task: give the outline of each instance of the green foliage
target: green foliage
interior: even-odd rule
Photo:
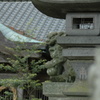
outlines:
[[[0,96],[0,100],[9,100],[9,98],[13,98],[13,93],[8,91],[5,91],[4,94],[6,96]]]
[[[29,60],[30,55],[35,54],[33,53],[38,53],[42,52],[40,50],[36,50],[36,46],[30,48],[33,48],[30,50],[25,47],[26,45],[22,43],[22,44],[17,43],[19,44],[15,47],[17,48],[7,48],[13,52],[14,50],[15,54],[10,58],[8,58],[9,65],[0,64],[0,70],[11,71],[11,72],[15,72],[19,75],[17,77],[13,77],[10,79],[1,79],[0,81],[0,85],[8,87],[19,87],[23,89],[27,89],[27,93],[30,97],[31,96],[34,90],[34,89],[39,88],[41,88],[41,84],[38,79],[37,81],[36,79],[37,73],[39,73],[43,67],[40,67],[41,64],[45,63],[45,60]],[[22,56],[23,53],[25,53],[25,56]],[[34,100],[38,100],[36,99],[31,99]]]

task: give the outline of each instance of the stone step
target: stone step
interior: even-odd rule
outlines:
[[[59,82],[44,82],[43,85],[43,94],[48,97],[54,97],[52,96],[57,97],[63,97],[64,96],[63,91],[66,91],[72,84],[73,83]]]
[[[76,60],[84,59],[82,60],[87,59],[88,59],[92,60],[94,57],[94,48],[69,48],[67,49],[63,49],[62,54],[63,56],[68,58],[69,59],[78,59]]]
[[[98,46],[100,46],[100,36],[61,36],[63,37],[58,37],[57,39],[57,43],[64,47],[73,46],[95,46],[93,47]]]
[[[68,96],[64,97],[58,97],[60,96],[56,97],[50,97],[49,100],[90,100],[90,98],[88,97],[66,97]]]

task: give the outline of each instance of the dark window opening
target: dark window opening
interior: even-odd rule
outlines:
[[[73,18],[73,29],[93,29],[94,28],[93,19],[94,18]]]

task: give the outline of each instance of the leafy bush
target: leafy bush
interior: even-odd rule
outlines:
[[[43,67],[40,67],[41,64],[45,63],[45,60],[36,60],[34,59],[29,61],[29,57],[33,54],[39,53],[42,51],[35,49],[37,48],[33,47],[32,48],[31,50],[27,49],[22,50],[23,48],[27,48],[25,46],[25,44],[20,44],[19,46],[19,44],[15,47],[17,48],[7,48],[13,52],[14,50],[15,54],[10,56],[13,56],[9,58],[8,59],[9,65],[0,64],[0,70],[10,71],[12,72],[16,72],[18,75],[18,77],[13,77],[10,79],[1,79],[0,81],[0,85],[8,87],[13,87],[17,88],[18,87],[23,89],[27,89],[27,93],[30,97],[29,96],[29,100],[39,100],[36,98],[30,99],[32,94],[33,94],[33,90],[37,88],[41,88],[41,82],[40,84],[39,80],[36,79],[37,73],[39,73]],[[23,57],[22,54],[23,54],[25,53],[25,54]]]

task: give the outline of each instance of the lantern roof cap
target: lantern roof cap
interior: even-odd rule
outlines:
[[[70,12],[99,12],[100,10],[100,0],[32,0],[33,4],[35,5],[37,9],[41,11],[43,13],[47,15],[55,18],[59,18],[64,19],[67,13]]]

